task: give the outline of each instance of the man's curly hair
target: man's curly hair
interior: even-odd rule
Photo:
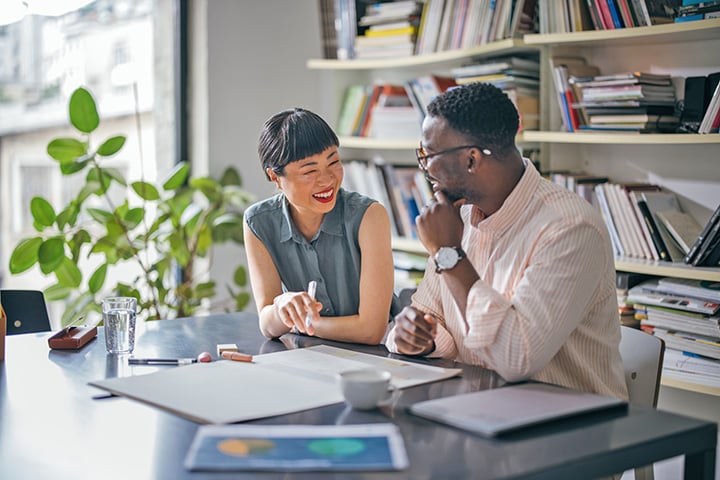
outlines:
[[[428,115],[444,118],[451,128],[469,137],[479,145],[485,146],[496,152],[501,152],[514,145],[515,136],[518,130],[519,120],[517,109],[509,98],[503,91],[491,84],[476,82],[452,88],[434,98],[427,106]]]

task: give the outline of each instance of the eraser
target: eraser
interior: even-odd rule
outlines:
[[[228,352],[238,352],[238,348],[236,344],[231,343],[229,344],[217,344],[217,356],[221,356],[223,352],[227,351]]]

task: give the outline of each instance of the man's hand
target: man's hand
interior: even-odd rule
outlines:
[[[459,211],[464,201],[460,200],[453,204],[443,192],[437,190],[434,195],[434,200],[429,203],[416,218],[416,225],[418,238],[428,251],[433,254],[442,246],[460,246],[462,240],[463,224]]]
[[[399,314],[395,316],[395,343],[399,353],[409,355],[425,355],[432,352],[435,347],[434,340],[437,330],[437,320],[432,316],[412,307],[408,306],[403,309]]]

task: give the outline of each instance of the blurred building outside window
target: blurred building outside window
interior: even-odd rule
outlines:
[[[35,233],[29,207],[31,197],[41,194],[57,209],[75,196],[84,181],[84,174],[69,177],[60,175],[56,163],[46,152],[47,142],[57,137],[77,134],[69,125],[67,108],[69,95],[81,85],[93,93],[100,116],[100,128],[93,134],[92,141],[96,146],[111,135],[122,134],[128,136],[125,146],[108,164],[121,170],[130,181],[142,178],[154,183],[173,167],[176,149],[174,134],[175,115],[172,95],[174,91],[174,37],[173,22],[176,0],[57,0],[4,0],[0,12],[0,288],[45,289],[53,282],[36,268],[20,275],[9,276],[8,269],[10,254],[20,240]],[[113,195],[122,198],[126,192],[114,191]],[[84,270],[90,273],[97,266],[89,265]],[[139,111],[140,129],[136,121],[136,107]],[[162,92],[159,102],[155,92]],[[125,276],[129,272],[114,272]]]

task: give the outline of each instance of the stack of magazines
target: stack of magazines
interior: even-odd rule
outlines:
[[[720,282],[673,278],[661,278],[644,281],[629,290],[627,300],[633,304],[642,329],[665,340],[666,350],[662,376],[709,386],[720,386]]]
[[[612,130],[646,132],[673,132],[679,124],[679,118],[675,113],[675,91],[670,75],[641,72],[625,72],[609,75],[602,75],[590,77],[572,77],[568,79],[580,100],[576,106],[580,108],[585,121],[581,128],[585,130]]]

